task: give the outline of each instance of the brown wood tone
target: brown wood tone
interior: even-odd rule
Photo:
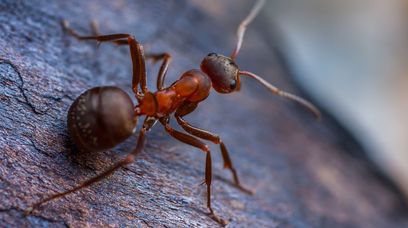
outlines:
[[[262,25],[262,16],[248,27],[247,35],[241,44],[236,42],[236,28],[252,7],[252,1],[228,1],[229,6],[216,0],[207,5],[197,1],[62,1],[50,3],[39,1],[0,1],[0,57],[0,137],[0,226],[63,227],[103,226],[180,227],[216,226],[228,222],[232,227],[319,226],[406,226],[405,208],[401,207],[401,197],[381,179],[365,161],[348,155],[361,150],[328,119],[316,122],[301,109],[275,98],[253,81],[241,78],[235,73],[226,78],[236,80],[235,85],[217,84],[225,93],[241,89],[239,93],[225,95],[215,94],[202,71],[185,71],[200,66],[200,61],[210,52],[229,53],[236,46],[231,57],[226,57],[224,65],[231,61],[240,67],[238,73],[254,78],[272,91],[275,87],[260,80],[257,75],[296,93],[280,65],[270,40],[266,40],[259,31]],[[137,128],[139,132],[111,150],[100,153],[80,153],[68,133],[67,114],[70,106],[82,92],[94,87],[108,85],[136,96],[132,103],[146,106],[136,108],[136,115],[149,113],[156,118],[148,118]],[[68,34],[78,36],[78,34],[94,34],[86,39],[114,42],[120,46],[103,44],[97,48],[94,42],[79,41]],[[173,129],[167,115],[175,111],[179,114],[177,120],[182,126],[181,130]],[[215,149],[182,130],[201,138],[219,144],[221,153],[209,153]],[[254,195],[245,194],[234,186],[234,181],[255,191]],[[202,149],[206,155],[192,152],[198,149],[171,139],[166,132],[181,141]],[[69,20],[75,30],[61,27],[60,22],[64,19]],[[159,67],[145,60],[143,46],[147,53],[145,58],[163,62]],[[182,95],[185,99],[168,101],[173,94]],[[28,216],[24,216],[24,209],[39,207]],[[153,127],[158,117],[165,128]],[[218,213],[209,218],[206,206]],[[88,23],[94,20],[98,22],[98,30]],[[207,188],[198,185],[204,176]],[[222,160],[225,167],[233,172],[222,172]],[[208,77],[216,84],[215,74]],[[155,87],[162,90],[162,94],[156,93]],[[168,83],[177,82],[166,87],[165,76]],[[164,116],[157,116],[159,110]]]

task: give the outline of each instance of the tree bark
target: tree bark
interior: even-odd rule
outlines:
[[[128,48],[103,43],[99,48],[94,42],[79,41],[65,33],[60,26],[61,19],[69,19],[73,28],[84,34],[91,34],[89,22],[97,20],[101,34],[120,33],[131,33],[144,45],[147,52],[170,52],[173,58],[166,82],[167,86],[188,69],[198,68],[202,58],[211,51],[229,55],[234,47],[236,26],[246,15],[251,5],[250,1],[205,2],[201,1],[79,1],[26,1],[0,0],[0,13],[0,227],[66,227],[101,226],[124,227],[213,227],[219,225],[207,216],[205,187],[198,184],[204,179],[205,155],[198,150],[174,140],[158,124],[148,134],[146,147],[135,163],[115,173],[105,180],[79,192],[44,205],[27,217],[23,217],[23,210],[36,201],[52,194],[66,190],[99,173],[134,147],[137,134],[111,151],[90,155],[78,154],[67,133],[66,116],[69,106],[82,91],[95,86],[114,85],[131,92],[131,66]],[[317,123],[308,112],[292,103],[273,96],[262,87],[249,79],[242,79],[242,92],[229,95],[212,94],[194,113],[187,117],[195,125],[219,134],[228,147],[243,184],[256,192],[254,196],[247,195],[232,186],[230,173],[222,169],[222,158],[217,146],[211,145],[214,163],[213,206],[218,215],[230,221],[230,227],[393,227],[407,225],[406,209],[398,192],[361,157],[362,149],[340,130],[327,114]],[[249,29],[237,61],[241,69],[255,72],[276,85],[296,94],[300,93],[289,79],[273,47],[273,42],[262,37],[262,14]],[[148,81],[150,88],[154,89],[158,66],[148,62]]]

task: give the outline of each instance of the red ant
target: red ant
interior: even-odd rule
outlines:
[[[129,46],[133,68],[132,88],[139,105],[134,106],[130,97],[122,90],[116,87],[107,86],[91,88],[79,96],[70,107],[68,114],[68,130],[73,140],[79,149],[90,152],[103,151],[114,147],[133,134],[137,123],[137,117],[144,115],[146,116],[139,134],[136,148],[124,158],[100,174],[67,191],[50,196],[34,204],[25,211],[27,215],[44,203],[59,198],[87,187],[94,183],[102,180],[120,168],[132,163],[143,148],[146,132],[158,121],[163,125],[168,134],[180,141],[200,149],[206,154],[205,181],[207,188],[207,205],[211,217],[220,224],[225,225],[225,221],[216,216],[211,206],[212,159],[209,147],[199,139],[207,140],[219,145],[224,162],[224,167],[231,170],[236,187],[248,193],[252,192],[242,187],[225,145],[219,136],[189,124],[183,117],[195,110],[199,103],[205,100],[209,95],[211,87],[220,93],[229,93],[240,90],[240,76],[248,76],[258,81],[273,93],[293,100],[303,105],[309,109],[319,118],[320,114],[316,107],[306,100],[281,90],[270,84],[260,77],[248,71],[241,71],[236,64],[235,60],[240,50],[247,25],[253,20],[262,7],[265,1],[259,0],[254,6],[247,17],[240,24],[237,31],[238,40],[235,48],[230,57],[213,53],[208,54],[202,61],[200,66],[201,70],[195,69],[183,73],[180,78],[168,87],[164,87],[164,79],[172,57],[168,53],[144,55],[143,47],[132,35],[124,34],[81,36],[69,27],[67,22],[63,21],[64,29],[79,40],[95,40],[99,42],[112,42],[116,44]],[[147,89],[145,62],[146,57],[156,61],[163,60],[158,75],[156,92],[151,92]],[[170,116],[173,112],[178,123],[187,133],[180,132],[172,128],[169,123]]]

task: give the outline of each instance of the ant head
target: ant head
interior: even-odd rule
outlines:
[[[200,67],[202,71],[208,75],[211,79],[213,88],[220,93],[230,93],[234,91],[238,91],[240,89],[239,70],[238,66],[235,63],[232,58],[222,55],[214,53],[209,53],[202,61]]]

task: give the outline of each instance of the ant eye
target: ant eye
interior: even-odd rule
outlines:
[[[218,54],[214,53],[210,53],[206,56],[216,56]]]
[[[231,80],[230,84],[230,88],[231,90],[235,90],[237,85],[236,80]]]

